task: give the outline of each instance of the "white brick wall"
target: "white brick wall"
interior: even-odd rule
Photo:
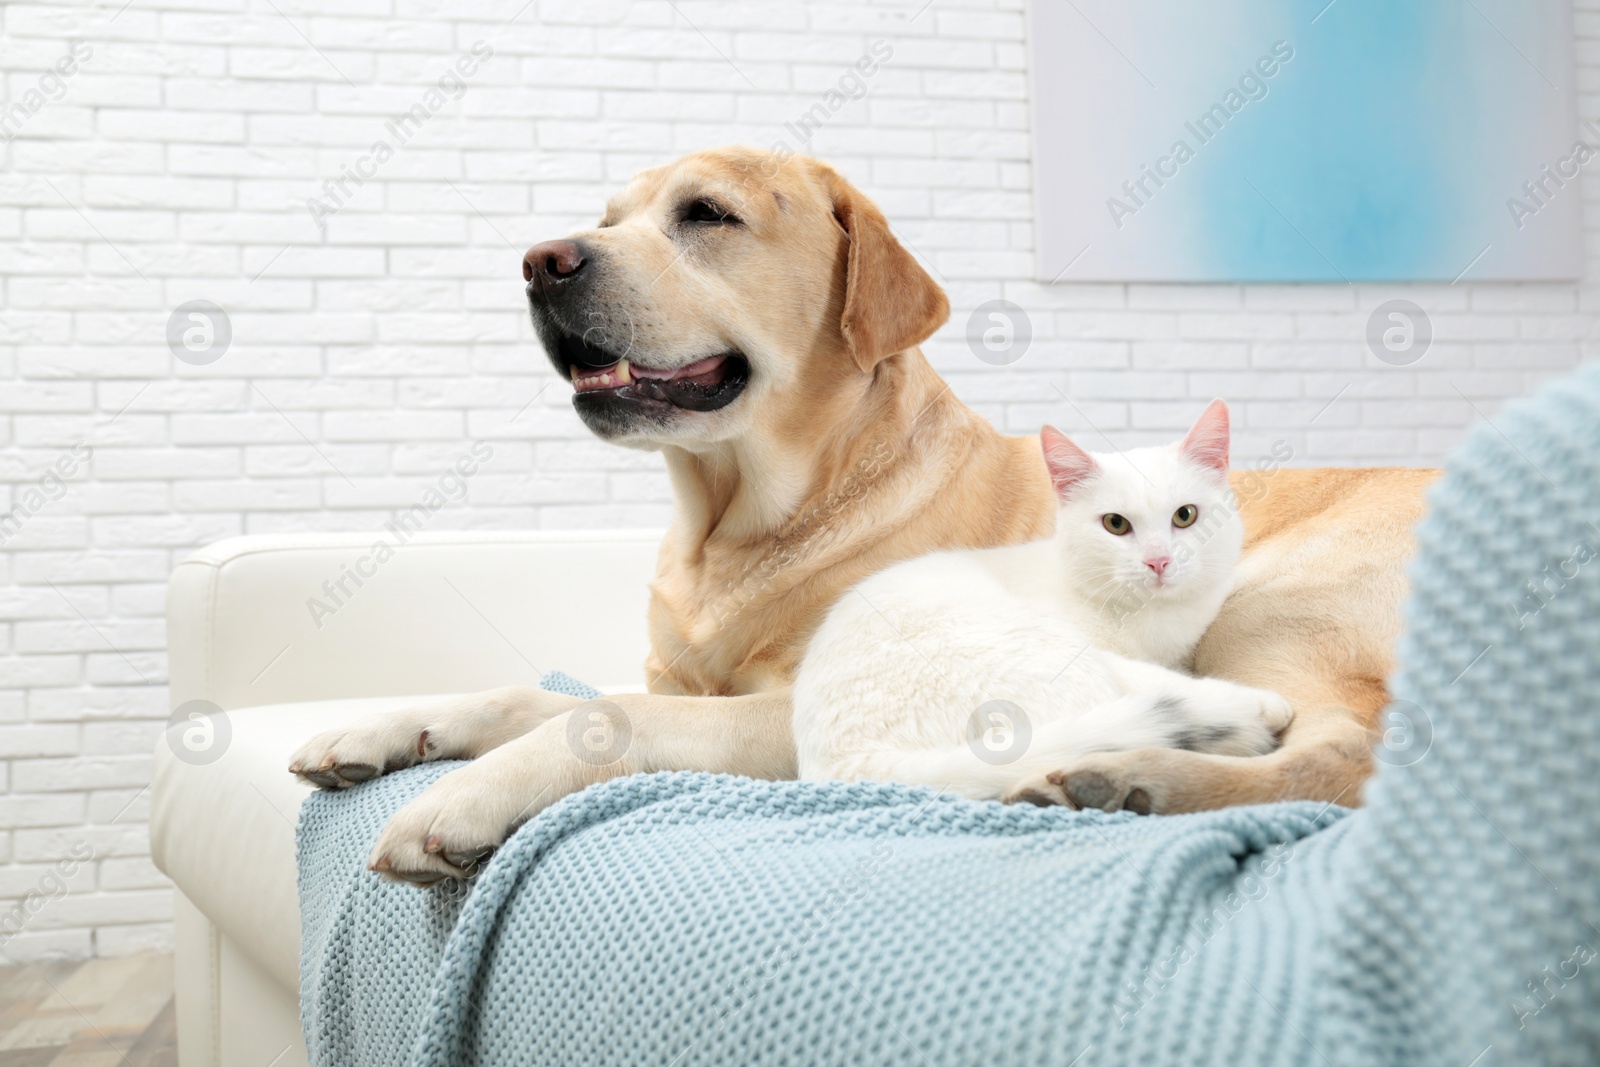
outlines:
[[[524,0],[3,0],[0,63],[9,100],[47,99],[0,150],[0,510],[44,500],[0,550],[0,899],[52,888],[52,870],[72,886],[0,949],[9,956],[117,954],[168,942],[169,893],[147,858],[145,782],[166,703],[162,587],[171,565],[199,544],[238,533],[376,529],[456,457],[466,436],[493,438],[495,458],[439,525],[521,528],[664,523],[670,499],[659,462],[587,438],[534,347],[517,263],[524,246],[595,220],[605,195],[638,168],[708,144],[798,142],[787,129],[876,39],[892,43],[893,57],[810,143],[871,193],[948,287],[957,312],[927,351],[963,397],[1009,431],[1030,432],[1045,420],[1125,445],[1168,437],[1215,394],[1234,400],[1242,457],[1287,439],[1299,463],[1434,463],[1478,416],[1585,354],[1600,298],[1596,286],[1039,286],[1031,278],[1031,189],[1022,0],[764,1]],[[320,229],[305,208],[478,40],[494,54]],[[1364,350],[1365,317],[1381,301],[1403,293],[1431,313],[1437,341],[1414,368],[1388,368]],[[1029,309],[1036,340],[1024,360],[1003,370],[976,361],[961,334],[971,308],[1002,295]],[[164,340],[169,312],[193,298],[215,301],[232,317],[233,347],[203,368],[174,360]],[[1579,0],[1581,112],[1600,119],[1600,0]],[[62,88],[42,78],[77,39],[93,50]],[[80,442],[94,452],[60,487],[39,480]]]

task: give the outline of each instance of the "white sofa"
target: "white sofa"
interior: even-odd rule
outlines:
[[[212,745],[197,755],[182,743],[183,725],[172,727],[157,746],[150,826],[154,861],[175,882],[177,1007],[180,1067],[300,1067],[307,1063],[298,1018],[299,928],[293,828],[308,789],[285,771],[291,752],[310,734],[369,712],[506,684],[535,684],[543,672],[555,668],[613,691],[642,686],[648,584],[655,567],[661,532],[575,532],[416,534],[382,564],[369,553],[375,542],[395,543],[393,535],[256,536],[219,542],[176,567],[169,583],[168,613],[172,707],[208,700],[227,713],[215,724]]]

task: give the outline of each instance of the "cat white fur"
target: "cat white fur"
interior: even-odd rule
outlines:
[[[794,683],[794,730],[801,778],[893,780],[941,787],[977,799],[1012,799],[1020,787],[1093,752],[1151,747],[1184,747],[1234,756],[1269,752],[1291,715],[1287,701],[1276,693],[1181,673],[1230,590],[1243,530],[1227,480],[1228,412],[1215,400],[1181,443],[1114,454],[1090,454],[1048,426],[1040,436],[1061,504],[1052,538],[1016,546],[937,553],[897,564],[858,583],[832,608],[808,647]],[[1184,504],[1199,508],[1192,526],[1177,525]],[[1119,536],[1106,524],[1120,515],[1132,528]]]

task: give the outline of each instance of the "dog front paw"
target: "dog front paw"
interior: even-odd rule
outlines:
[[[291,757],[289,771],[316,786],[327,789],[343,789],[385,773],[414,765],[428,758],[428,730],[409,721],[414,717],[401,712],[364,720],[349,727],[321,733],[302,745]]]
[[[305,744],[292,756],[289,771],[322,788],[345,788],[387,772],[441,759],[472,759],[524,734],[581,702],[577,698],[533,688],[511,686],[446,701],[373,715],[343,729],[324,732]]]
[[[505,791],[492,789],[474,764],[445,775],[394,815],[383,830],[369,856],[368,867],[391,879],[427,886],[445,879],[469,878],[494,851],[499,848],[522,821],[517,812],[507,810]]]

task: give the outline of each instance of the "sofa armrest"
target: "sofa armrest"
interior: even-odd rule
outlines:
[[[227,708],[338,698],[468,692],[509,684],[535,684],[542,673],[556,668],[597,685],[641,685],[648,646],[646,610],[662,534],[658,531],[576,531],[516,533],[417,533],[403,539],[388,529],[380,533],[239,537],[207,547],[174,568],[167,593],[172,705],[199,698]]]

